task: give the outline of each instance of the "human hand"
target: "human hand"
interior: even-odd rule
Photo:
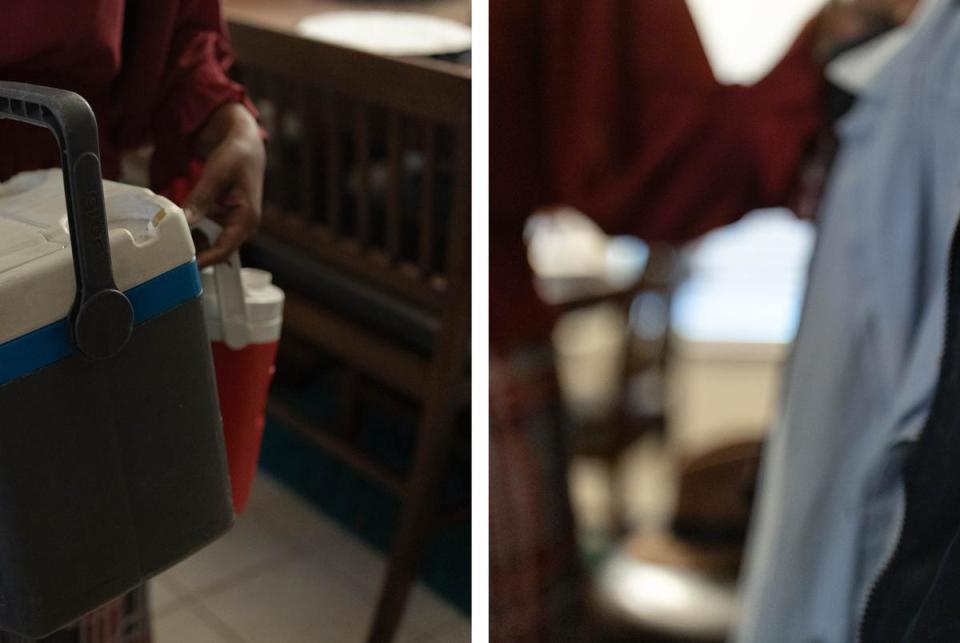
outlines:
[[[185,204],[188,220],[192,224],[206,216],[216,221],[223,227],[223,231],[211,247],[198,253],[198,264],[203,267],[224,261],[254,233],[260,221],[265,163],[265,149],[256,120],[245,107],[236,103],[228,103],[217,109],[197,136],[196,147],[205,160],[204,170]]]

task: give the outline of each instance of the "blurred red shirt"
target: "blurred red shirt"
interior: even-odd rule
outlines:
[[[805,32],[773,71],[754,87],[724,86],[716,82],[684,0],[491,0],[490,94],[491,272],[490,279],[491,339],[498,349],[545,338],[551,323],[550,312],[536,300],[521,238],[525,219],[538,207],[561,204],[577,207],[611,234],[634,234],[651,241],[681,242],[739,218],[753,208],[786,204],[796,186],[801,167],[824,122],[822,71],[810,54],[810,33]]]
[[[225,102],[246,100],[243,88],[229,79],[226,72],[232,60],[218,0],[4,0],[0,12],[0,80],[27,82],[72,90],[87,98],[98,118],[104,176],[117,178],[121,151],[151,143],[156,146],[151,173],[153,187],[163,189],[185,172],[191,156],[191,139],[211,113]],[[19,171],[58,166],[60,157],[52,136],[41,129],[8,121],[0,121],[0,181]]]

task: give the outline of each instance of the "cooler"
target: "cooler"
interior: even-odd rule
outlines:
[[[4,419],[0,431],[0,629],[34,638],[48,634],[179,561],[225,532],[233,521],[215,382],[201,299],[201,287],[188,225],[180,208],[146,190],[101,181],[95,120],[89,106],[77,94],[13,83],[0,83],[0,116],[51,128],[61,146],[63,170],[24,173],[0,185],[0,407]]]

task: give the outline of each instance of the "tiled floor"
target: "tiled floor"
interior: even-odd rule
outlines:
[[[363,642],[385,564],[384,556],[362,543],[269,477],[260,474],[249,507],[228,535],[150,583],[156,643],[350,643]],[[459,643],[470,641],[469,620],[426,587],[416,587],[396,643]]]

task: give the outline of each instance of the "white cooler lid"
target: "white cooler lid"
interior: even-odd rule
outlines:
[[[75,282],[61,169],[57,168],[19,174],[0,185],[0,344],[62,319],[68,315],[75,297]],[[171,202],[146,189],[105,180],[104,193],[114,276],[118,289],[126,291],[194,259],[195,251],[183,211]]]

